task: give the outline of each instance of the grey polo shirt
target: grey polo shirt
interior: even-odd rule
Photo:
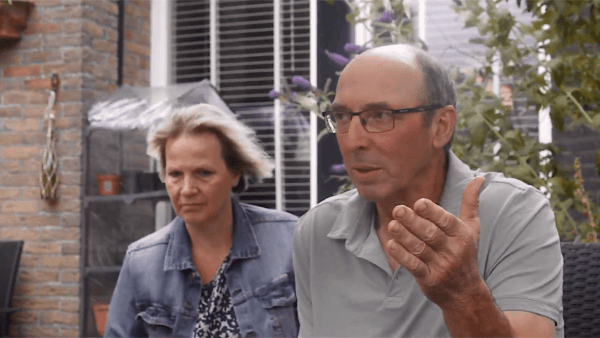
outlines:
[[[439,337],[450,336],[439,307],[426,298],[410,273],[402,267],[392,272],[374,228],[375,205],[362,199],[355,190],[325,200],[305,214],[300,220],[294,236],[294,263],[301,337],[401,337],[416,336]],[[443,195],[439,205],[454,215],[459,215],[463,189],[475,175],[487,178],[480,192],[479,212],[481,225],[478,257],[479,271],[491,292],[499,308],[504,311],[528,311],[548,317],[556,322],[556,337],[563,337],[562,302],[562,257],[553,212],[545,196],[536,189],[518,180],[506,178],[501,174],[473,171],[450,152],[448,170]]]

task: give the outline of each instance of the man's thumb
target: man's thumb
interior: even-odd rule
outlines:
[[[467,223],[471,220],[478,218],[479,196],[479,191],[481,187],[485,181],[485,178],[481,177],[476,177],[468,183],[463,193],[460,213],[459,217],[463,222]]]

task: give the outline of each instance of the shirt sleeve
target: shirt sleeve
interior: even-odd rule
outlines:
[[[303,222],[304,218],[301,218],[295,231],[293,242],[293,264],[295,273],[295,277],[297,300],[297,307],[300,326],[299,337],[311,337],[313,325],[311,293],[310,286],[310,235],[306,226]]]
[[[495,220],[488,218],[484,222],[494,222],[494,227],[487,241],[490,249],[481,261],[485,262],[484,279],[501,311],[525,311],[535,313],[550,318],[556,323],[557,329],[562,329],[562,289],[563,261],[560,246],[560,241],[555,223],[554,215],[548,200],[538,190],[531,188],[525,189],[516,189],[503,203],[499,203],[499,212],[494,214]]]
[[[131,277],[129,268],[130,260],[129,252],[125,257],[109,307],[104,337],[149,337],[141,322],[135,318],[137,314],[134,295],[134,283]]]

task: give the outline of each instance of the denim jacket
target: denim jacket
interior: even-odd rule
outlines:
[[[191,337],[194,325],[199,315],[198,310],[201,294],[202,282],[192,259],[189,235],[181,218],[177,217],[162,229],[131,244],[128,248],[110,304],[104,337]],[[292,261],[292,240],[297,218],[287,213],[239,203],[232,198],[233,218],[233,237],[231,251],[231,262],[225,273],[234,310],[241,334],[245,337],[297,337],[299,325],[296,306],[295,283]]]

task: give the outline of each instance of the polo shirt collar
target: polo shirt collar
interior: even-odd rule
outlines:
[[[371,242],[373,235],[369,236],[374,224],[374,215],[376,211],[375,203],[365,201],[354,189],[340,213],[327,236],[333,239],[346,239],[346,248],[353,253],[362,252],[370,257],[370,254],[366,251],[372,251],[372,248],[364,248],[363,245],[368,237]],[[451,150],[448,155],[448,166],[444,188],[440,204],[443,208],[456,215],[460,212],[460,206],[462,198],[462,193],[467,183],[476,176],[466,164],[464,164]]]

